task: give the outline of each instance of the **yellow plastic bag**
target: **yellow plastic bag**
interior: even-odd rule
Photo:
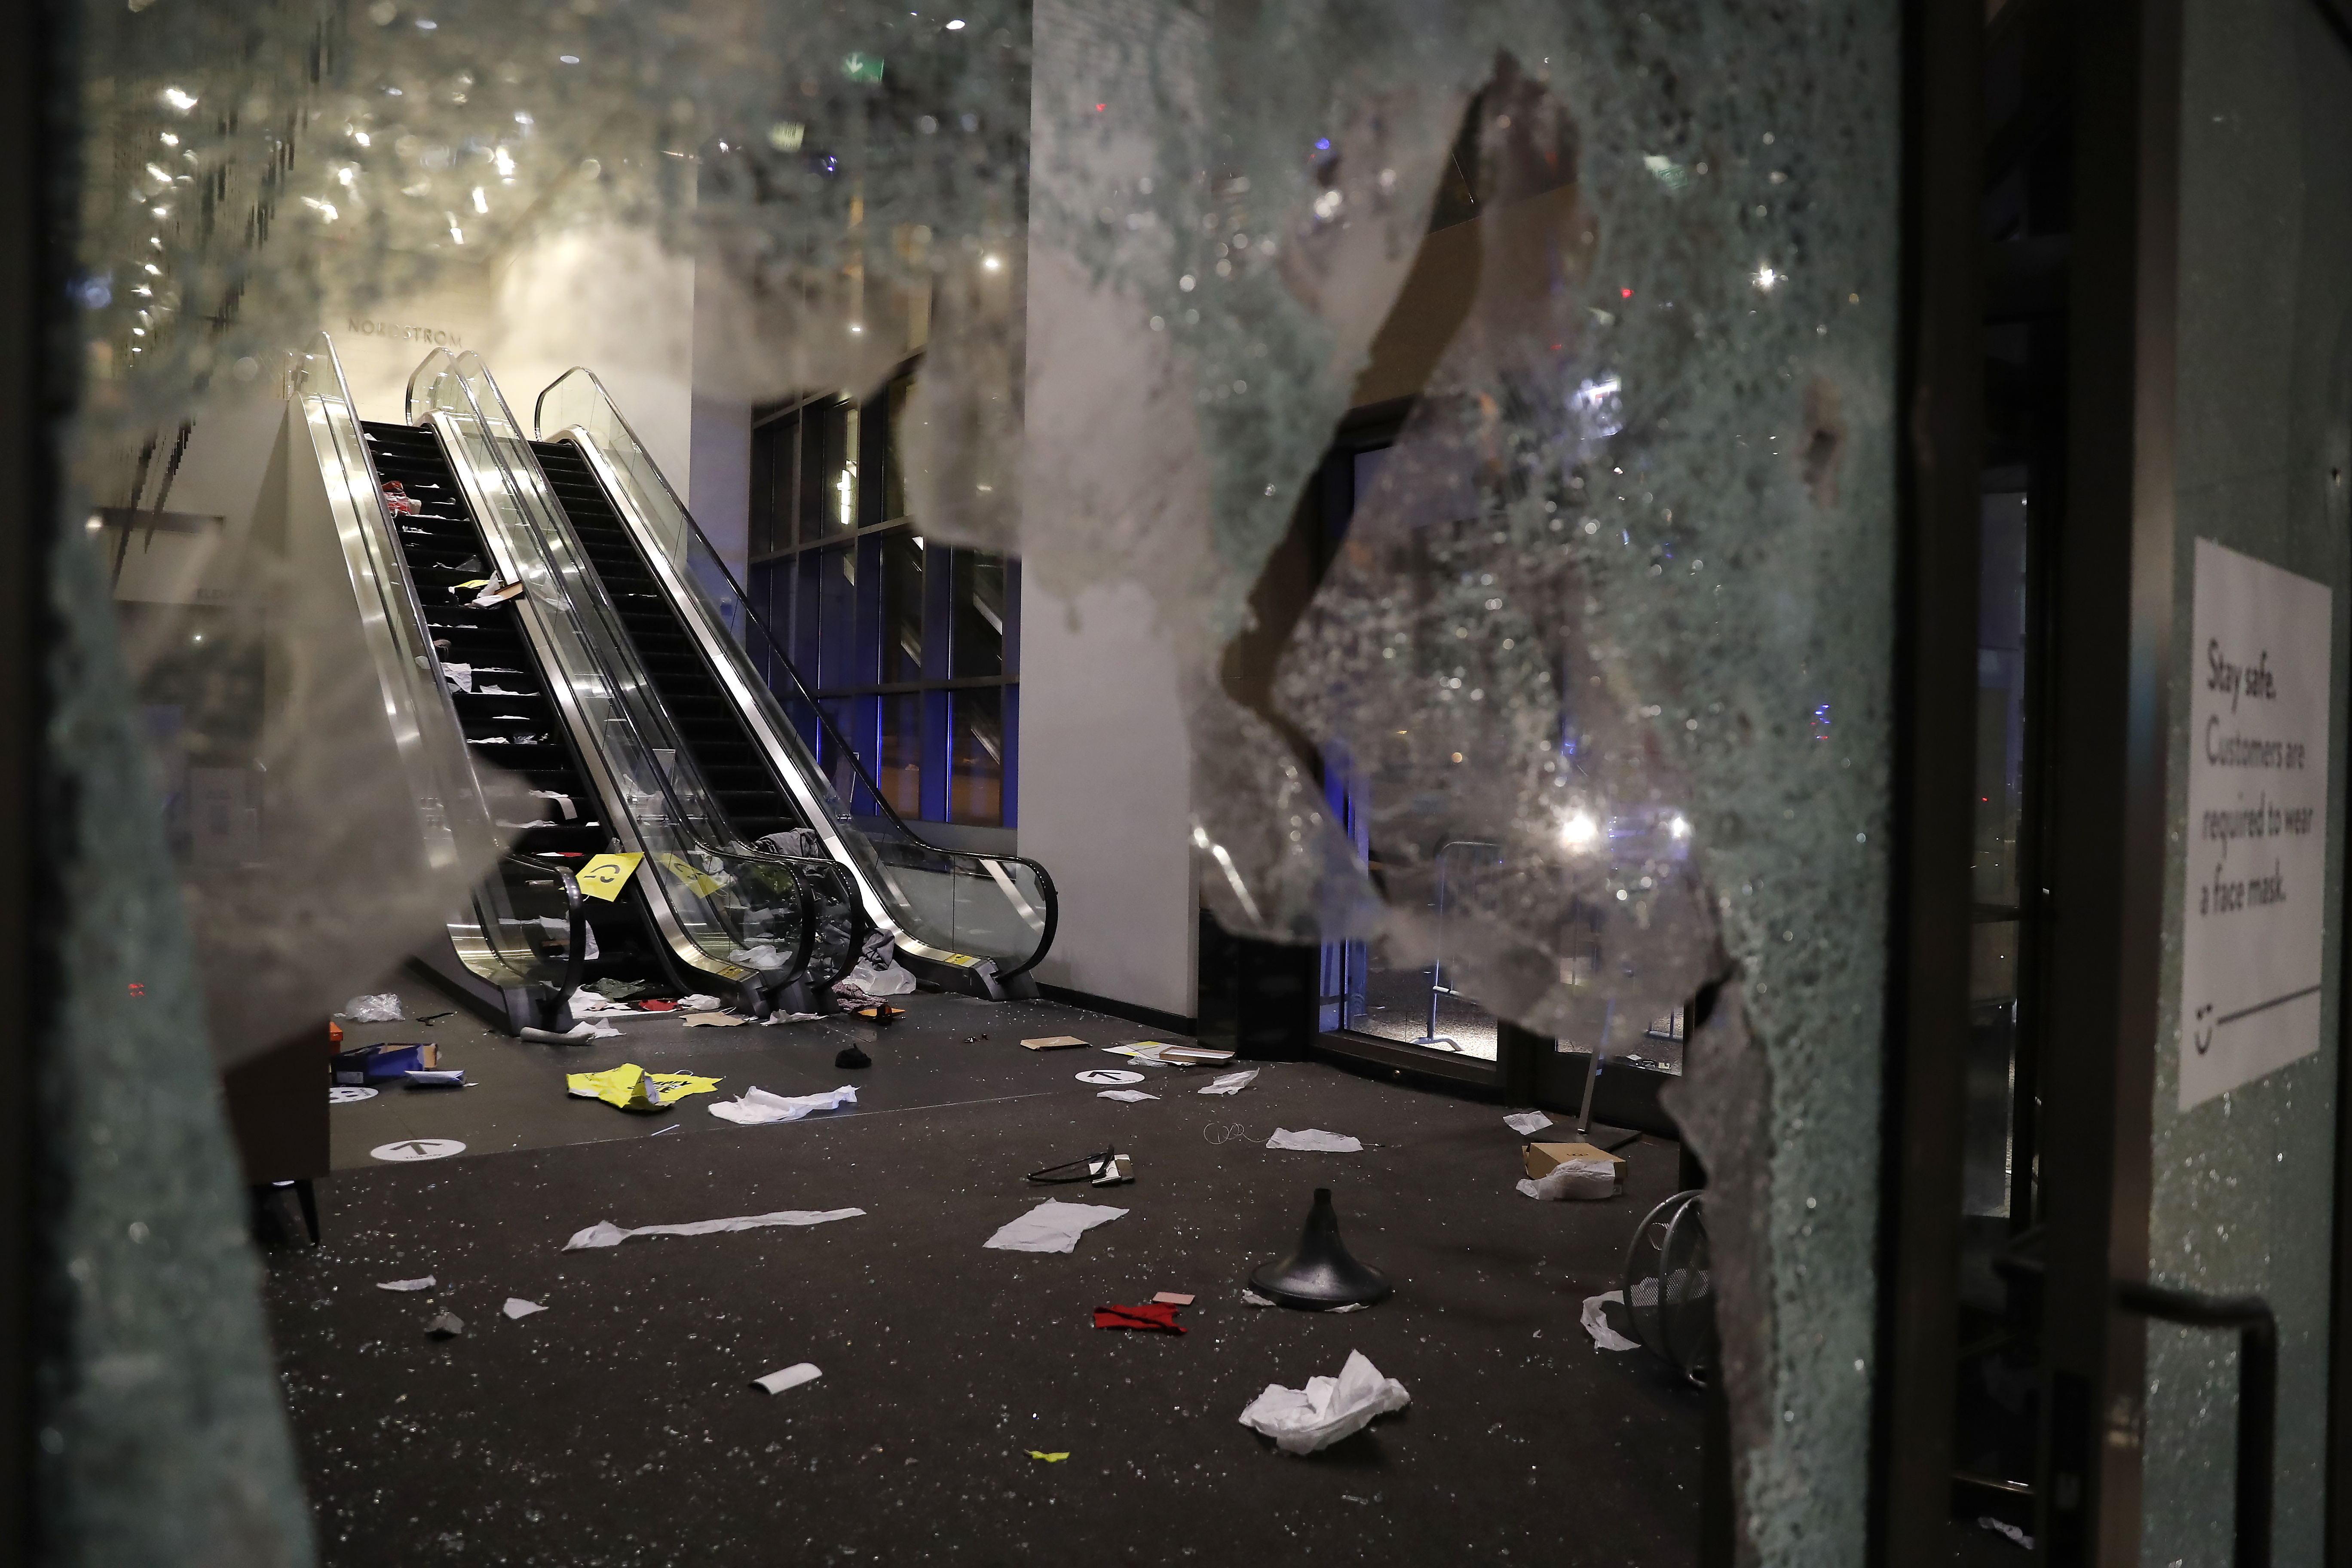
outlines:
[[[634,1063],[602,1071],[567,1075],[567,1089],[573,1097],[598,1099],[623,1110],[649,1111],[662,1110],[677,1100],[689,1095],[714,1092],[721,1079],[688,1074],[649,1074]]]

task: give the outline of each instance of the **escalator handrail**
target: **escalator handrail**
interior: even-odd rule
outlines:
[[[810,877],[793,858],[765,851],[728,849],[710,845],[697,829],[667,773],[656,768],[654,776],[679,834],[695,850],[720,860],[773,864],[786,868],[798,900],[801,935],[794,963],[786,971],[796,979],[803,973],[814,942],[816,915]],[[452,376],[485,435],[494,437],[486,443],[509,488],[519,497],[526,491],[495,437],[495,427],[481,407],[465,376],[460,357],[438,346],[428,354],[418,374],[437,358],[448,362],[440,373]],[[582,646],[608,692],[624,689],[593,638],[582,638]],[[640,745],[651,752],[628,705],[616,700],[613,707]],[[526,527],[537,535],[540,524],[528,505],[519,508]],[[541,539],[541,551],[551,568],[555,561]],[[485,364],[480,371],[495,395],[497,388]],[[417,413],[413,395],[407,413]],[[515,429],[509,411],[507,426]]]
[[[753,609],[748,594],[657,466],[648,461],[647,468],[733,593],[747,623],[757,629],[776,666],[782,668],[843,757],[846,759],[877,806],[905,837],[919,847],[951,859],[989,860],[1025,866],[1035,877],[1045,909],[1037,946],[1019,966],[996,971],[1000,978],[1009,978],[1033,968],[1049,951],[1057,927],[1058,898],[1049,873],[1041,864],[1024,856],[953,849],[929,841],[899,816],[856,750],[837,728],[762,618]],[[534,430],[547,440],[541,412],[547,393],[572,374],[584,375],[594,385],[613,416],[640,451],[647,450],[593,370],[576,365],[543,388],[534,405]]]

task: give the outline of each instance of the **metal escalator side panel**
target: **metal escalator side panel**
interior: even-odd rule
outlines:
[[[425,862],[434,869],[494,860],[499,842],[488,799],[465,745],[425,618],[383,501],[382,487],[331,341],[321,331],[300,357],[292,389],[290,416],[299,420],[318,466],[328,517],[352,590],[362,638],[376,674],[396,754],[414,801]],[[477,889],[471,911],[446,922],[450,946],[471,973],[499,988],[527,984],[530,967],[485,935],[499,917],[496,890],[487,884]]]
[[[671,884],[654,868],[664,845],[647,842],[634,802],[646,792],[616,763],[610,742],[587,710],[613,700],[601,675],[581,669],[560,651],[560,619],[572,614],[571,599],[544,562],[513,537],[507,502],[483,473],[484,460],[458,460],[470,437],[456,416],[445,410],[428,414],[426,423],[452,458],[451,467],[467,503],[480,522],[500,583],[523,583],[526,591],[513,602],[523,638],[541,668],[542,684],[567,732],[619,852],[646,857],[633,879],[664,947],[682,964],[734,981],[744,972],[717,958],[694,938],[671,899]]]

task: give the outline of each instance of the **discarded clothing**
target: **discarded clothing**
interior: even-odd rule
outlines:
[[[1314,1129],[1303,1130],[1295,1132],[1278,1128],[1265,1146],[1268,1149],[1307,1152],[1361,1152],[1363,1145],[1358,1138]]]
[[[1549,1201],[1606,1199],[1616,1192],[1616,1174],[1614,1163],[1605,1159],[1571,1158],[1561,1163],[1542,1177],[1517,1181],[1517,1189],[1528,1197]]]
[[[1040,1253],[1072,1253],[1078,1237],[1089,1229],[1124,1216],[1129,1210],[1102,1205],[1069,1203],[1049,1199],[1000,1228],[982,1246],[987,1248]]]
[[[821,1211],[781,1211],[759,1215],[739,1216],[676,1225],[658,1225],[623,1229],[605,1220],[573,1234],[565,1244],[564,1251],[610,1247],[634,1237],[667,1236],[698,1236],[777,1226],[810,1226],[862,1215],[867,1211],[855,1207]]]
[[[1093,1312],[1094,1326],[1098,1329],[1128,1329],[1183,1334],[1190,1331],[1174,1321],[1181,1307],[1175,1304],[1155,1302],[1131,1306],[1117,1305],[1097,1306]]]
[[[779,1096],[753,1086],[736,1100],[716,1102],[708,1108],[712,1115],[744,1126],[801,1120],[816,1110],[833,1110],[856,1100],[856,1089],[845,1085],[834,1090],[799,1097]]]
[[[822,1375],[821,1370],[813,1363],[801,1363],[752,1380],[753,1385],[774,1394],[815,1380]]]
[[[433,1288],[436,1282],[436,1278],[428,1275],[420,1279],[383,1282],[379,1282],[376,1288],[390,1291],[411,1292]]]
[[[1540,1111],[1531,1110],[1505,1117],[1505,1125],[1523,1135],[1532,1135],[1552,1125],[1549,1118]]]
[[[1196,1091],[1201,1095],[1229,1096],[1236,1094],[1255,1081],[1260,1069],[1248,1070],[1222,1075],[1212,1083]]]
[[[510,1320],[517,1320],[547,1310],[544,1305],[518,1298],[508,1298],[502,1309],[504,1315]]]
[[[1353,1435],[1381,1415],[1401,1410],[1410,1403],[1410,1394],[1400,1382],[1383,1376],[1360,1352],[1351,1352],[1339,1377],[1315,1376],[1302,1391],[1270,1384],[1241,1414],[1241,1423],[1274,1439],[1282,1451],[1297,1455],[1311,1453]]]
[[[652,989],[650,984],[643,981],[608,977],[595,981],[584,988],[616,1003],[646,993]]]
[[[597,1099],[624,1110],[658,1110],[685,1096],[714,1092],[721,1079],[678,1073],[649,1074],[634,1063],[602,1071],[567,1075],[568,1092],[574,1097]]]
[[[1623,1311],[1623,1293],[1621,1289],[1585,1299],[1582,1303],[1580,1321],[1598,1349],[1620,1352],[1639,1349],[1638,1342],[1620,1332],[1609,1321],[1607,1307],[1614,1303]]]
[[[1097,1097],[1126,1102],[1132,1102],[1159,1100],[1159,1096],[1130,1089],[1114,1089],[1100,1090]]]

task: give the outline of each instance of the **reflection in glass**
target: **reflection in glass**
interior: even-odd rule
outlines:
[[[961,550],[954,552],[951,581],[953,585],[952,674],[958,678],[997,676],[1005,672],[1006,571],[1004,556],[982,552]]]
[[[918,693],[879,698],[880,716],[879,764],[875,770],[877,781],[893,810],[903,817],[913,818],[922,815],[922,697]]]
[[[961,825],[1000,826],[1003,819],[1004,737],[1003,689],[982,688],[954,691],[951,696],[950,820]]]
[[[924,672],[924,582],[926,550],[923,540],[910,533],[893,531],[880,541],[881,575],[880,586],[881,681],[887,684],[920,680]]]

